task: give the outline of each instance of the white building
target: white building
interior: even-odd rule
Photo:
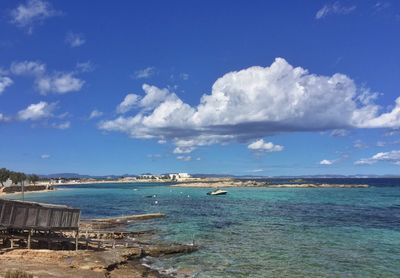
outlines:
[[[187,173],[172,173],[167,175],[170,177],[168,178],[176,180],[181,179],[190,178],[191,176]]]
[[[4,187],[15,186],[21,186],[21,182],[16,183],[18,184],[13,184],[12,180],[10,178],[5,182],[3,182]],[[29,184],[29,180],[25,180],[24,182],[24,186],[28,186]],[[0,186],[1,188],[1,183]]]

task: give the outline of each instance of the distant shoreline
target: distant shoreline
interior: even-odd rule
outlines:
[[[71,186],[103,184],[113,184],[151,183],[168,184],[172,187],[201,188],[241,188],[245,187],[262,188],[367,188],[370,186],[366,184],[339,184],[301,182],[274,184],[266,181],[233,179],[229,178],[195,178],[178,181],[164,180],[98,180],[66,182],[53,184],[46,184],[25,186],[25,190],[24,193],[41,192],[41,193],[54,191],[59,186]],[[16,190],[8,192],[4,192],[5,188],[0,189],[0,196],[15,194],[22,194],[21,191]]]
[[[254,181],[255,180],[249,181],[244,181],[234,180],[235,181],[208,182],[183,183],[179,183],[171,186],[176,187],[201,188],[223,188],[246,187],[252,187],[275,188],[367,188],[370,186],[366,184],[330,184],[324,183],[320,184],[316,183],[292,183],[274,184],[266,182]]]

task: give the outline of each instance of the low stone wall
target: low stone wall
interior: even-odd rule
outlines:
[[[51,187],[47,185],[34,185],[36,186],[31,185],[29,186],[24,186],[24,190],[25,192],[36,191],[52,190],[52,187]],[[5,193],[11,193],[22,192],[22,187],[20,186],[10,186],[8,187],[4,187],[0,189],[0,192]]]

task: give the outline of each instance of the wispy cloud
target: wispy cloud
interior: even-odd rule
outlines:
[[[346,6],[342,5],[339,1],[337,1],[331,4],[326,4],[319,10],[317,12],[315,16],[316,19],[321,19],[329,15],[335,14],[338,15],[344,15],[348,14],[352,12],[356,9],[356,6],[354,5],[350,6]]]
[[[48,118],[53,116],[53,111],[56,109],[57,103],[49,103],[42,101],[40,103],[34,104],[29,105],[26,109],[20,110],[18,113],[18,119],[24,121],[31,120],[33,121],[41,119]]]
[[[95,109],[95,110],[92,111],[89,116],[89,119],[92,119],[100,117],[103,115],[103,112],[100,111]]]
[[[10,120],[9,117],[5,116],[4,114],[0,113],[0,123],[3,122],[8,122]]]
[[[43,154],[39,157],[41,157],[41,159],[49,159],[51,156],[48,154]]]
[[[254,173],[264,172],[264,169],[251,169],[253,170],[248,170],[245,172]]]
[[[188,80],[189,78],[189,74],[185,73],[182,73],[179,75],[182,80]]]
[[[135,79],[145,79],[150,77],[154,75],[155,73],[156,72],[154,67],[149,67],[135,71],[133,75],[131,76]]]
[[[38,61],[19,61],[17,62],[13,62],[10,67],[10,71],[15,75],[24,76],[30,76],[34,78],[35,82],[35,87],[41,94],[45,95],[50,93],[61,94],[78,91],[82,88],[86,81],[79,79],[81,78],[76,77],[77,73],[75,71],[67,72],[56,72],[48,73],[45,64]]]
[[[65,41],[69,46],[73,48],[81,46],[86,43],[86,41],[84,35],[82,34],[72,32],[68,32],[65,37]]]
[[[348,135],[349,133],[349,131],[344,129],[335,129],[331,131],[330,135],[333,137],[344,137]]]
[[[378,162],[390,162],[397,165],[400,165],[400,150],[392,150],[394,151],[384,152],[380,152],[376,154],[369,158],[364,158],[359,160],[355,162],[355,164],[360,165],[369,165],[374,164]]]
[[[191,146],[178,146],[180,147],[176,147],[173,151],[174,154],[186,154],[190,153],[195,150],[195,147]]]
[[[5,89],[13,84],[13,80],[10,78],[6,76],[0,76],[0,96],[5,90]]]
[[[90,60],[86,62],[78,62],[76,65],[76,71],[79,72],[84,73],[88,72],[92,72],[95,68],[95,67]]]
[[[62,130],[69,129],[71,126],[71,122],[69,121],[64,121],[66,122],[58,123],[53,123],[52,122],[51,127]]]
[[[29,0],[24,3],[17,6],[15,9],[11,10],[10,15],[11,18],[10,22],[18,27],[25,29],[30,35],[33,32],[34,26],[38,24],[42,24],[47,18],[53,17],[61,14],[61,12],[55,10],[50,3],[44,0]]]
[[[364,143],[364,142],[360,140],[357,140],[353,142],[353,147],[357,149],[363,149],[368,148],[368,145]]]
[[[179,160],[187,162],[192,160],[192,157],[190,156],[177,156],[176,159]]]

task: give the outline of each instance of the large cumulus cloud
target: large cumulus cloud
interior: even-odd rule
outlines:
[[[385,113],[381,113],[381,108],[374,103],[377,95],[357,86],[353,80],[347,76],[339,73],[329,76],[312,74],[300,67],[294,67],[282,58],[278,58],[268,67],[252,67],[239,71],[230,72],[221,77],[213,84],[211,93],[202,96],[197,107],[183,102],[174,92],[145,84],[142,88],[146,94],[142,97],[138,96],[136,111],[131,115],[127,115],[99,123],[99,128],[103,130],[124,132],[135,138],[154,138],[173,141],[178,148],[189,150],[197,146],[234,141],[244,142],[280,132],[316,131],[340,129],[359,128],[400,127],[400,97],[396,102],[394,109]]]

